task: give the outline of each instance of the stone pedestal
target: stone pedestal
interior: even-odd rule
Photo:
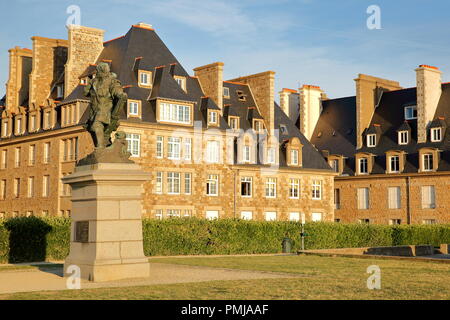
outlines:
[[[138,165],[127,163],[101,163],[97,164],[81,166],[76,168],[74,173],[63,178],[63,182],[72,186],[72,219],[70,253],[65,262],[64,272],[67,276],[67,269],[73,265],[80,267],[82,279],[99,282],[133,278],[142,278],[149,277],[149,263],[143,252],[142,215],[142,206],[143,184],[150,179],[149,174],[142,171]]]

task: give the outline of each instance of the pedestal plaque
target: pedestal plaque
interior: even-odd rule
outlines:
[[[142,171],[139,166],[133,163],[101,163],[76,167],[75,172],[63,178],[63,182],[72,186],[72,219],[70,253],[65,262],[64,268],[65,272],[72,265],[78,266],[81,271],[81,279],[98,282],[134,278],[142,278],[149,277],[149,262],[143,251],[142,216],[142,206],[143,184],[150,179],[149,174]]]

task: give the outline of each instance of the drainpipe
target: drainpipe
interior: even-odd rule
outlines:
[[[411,177],[408,176],[406,180],[406,189],[407,193],[406,197],[407,203],[407,223],[408,225],[412,224],[411,209],[411,205],[410,201],[411,191],[410,186],[411,188]]]
[[[236,169],[238,170],[234,172],[234,219],[236,219],[236,209],[237,203],[236,205],[237,197],[236,199],[237,195],[236,196],[237,188],[237,173],[239,173],[239,169]]]

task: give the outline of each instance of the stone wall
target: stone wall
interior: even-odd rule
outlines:
[[[198,78],[202,88],[206,96],[211,98],[217,105],[223,111],[223,70],[224,64],[221,62],[217,62],[215,63],[200,67],[194,69],[195,75]]]
[[[10,112],[18,112],[18,107],[25,101],[28,96],[29,84],[29,77],[32,67],[32,58],[33,52],[29,49],[16,47],[9,50],[9,78],[6,87],[6,94],[7,98],[6,103],[6,109]]]

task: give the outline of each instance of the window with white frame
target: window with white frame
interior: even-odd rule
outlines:
[[[389,157],[389,172],[392,173],[399,173],[400,171],[400,158],[398,155],[394,155]]]
[[[421,189],[422,205],[422,209],[435,209],[436,207],[436,200],[435,187],[433,186],[422,186]]]
[[[167,182],[168,194],[180,194],[180,173],[173,172],[169,172],[168,174],[167,172]]]
[[[50,193],[50,176],[46,175],[44,176],[43,177],[42,195],[42,197],[48,197]]]
[[[164,137],[161,136],[157,136],[156,141],[156,157],[159,158],[163,158],[164,146]]]
[[[214,174],[210,174],[212,175],[208,175],[207,179],[206,188],[206,194],[209,196],[218,196],[219,189],[218,191],[219,176]]]
[[[175,79],[179,86],[185,91],[186,91],[186,79],[183,77],[175,77]]]
[[[276,198],[277,194],[277,179],[275,178],[268,178],[266,179],[265,194],[266,198]]]
[[[208,123],[211,124],[218,124],[218,112],[214,111],[209,111],[208,114]]]
[[[36,159],[36,145],[30,145],[29,148],[29,157],[28,161],[30,166],[31,166],[35,165]]]
[[[126,139],[128,143],[128,152],[130,152],[132,157],[139,157],[140,155],[140,135],[138,134],[126,134]]]
[[[425,225],[433,225],[437,223],[435,219],[425,219],[421,222]]]
[[[441,142],[442,140],[442,128],[438,127],[440,128],[432,128],[431,131],[431,142]]]
[[[177,209],[168,209],[167,212],[167,217],[170,218],[181,218],[181,210]]]
[[[319,222],[323,220],[323,213],[317,212],[313,212],[311,215],[312,222]]]
[[[289,186],[290,185],[289,193],[289,197],[292,199],[299,199],[300,195],[300,179],[296,179],[292,178],[290,180]]]
[[[370,134],[368,135],[367,136],[367,146],[370,147],[375,147],[376,145],[376,134]]]
[[[56,86],[57,90],[57,99],[65,97],[64,96],[64,84],[60,84]]]
[[[21,149],[22,148],[19,147],[15,148],[15,166],[16,168],[20,166],[21,158]]]
[[[219,218],[219,211],[213,210],[208,210],[210,211],[206,211],[206,219],[209,220],[218,220]]]
[[[329,162],[329,163],[332,168],[334,172],[339,172],[339,160],[335,159],[334,159]]]
[[[241,219],[244,220],[252,220],[253,218],[253,213],[250,211],[242,211],[241,214]]]
[[[229,99],[230,97],[230,91],[228,87],[223,87],[223,94],[224,98],[225,98]]]
[[[243,159],[242,157],[243,162],[249,163],[251,160],[251,147],[247,145],[244,145],[243,148]]]
[[[300,213],[298,212],[290,212],[289,215],[289,221],[297,222],[300,221]]]
[[[267,153],[267,163],[270,164],[275,164],[276,160],[276,152],[275,148],[268,148]]]
[[[173,137],[169,137],[168,140],[168,159],[173,160],[180,160],[181,158],[181,138]]]
[[[294,165],[295,166],[299,164],[299,151],[297,150],[291,150],[290,153],[290,157],[291,165]]]
[[[163,218],[163,211],[162,209],[159,209],[155,210],[155,218],[159,220],[162,220]]]
[[[254,130],[257,132],[262,132],[263,130],[263,122],[259,120],[255,120],[254,123]]]
[[[362,174],[367,174],[369,173],[368,168],[368,158],[360,158],[359,161],[359,173]]]
[[[252,197],[252,177],[241,177],[241,196],[244,197]]]
[[[43,162],[46,164],[50,162],[50,146],[51,148],[50,142],[46,142],[45,144],[44,142],[44,149],[43,158]]]
[[[190,195],[192,192],[192,174],[190,173],[185,173],[184,176],[184,188],[185,194]]]
[[[275,212],[265,212],[265,220],[268,221],[276,221],[277,219],[277,213]]]
[[[400,209],[401,207],[401,191],[400,187],[389,187],[388,190],[388,208],[391,209]]]
[[[7,137],[9,132],[8,122],[4,120],[3,121],[2,132],[2,136],[6,137],[6,135]]]
[[[407,131],[399,131],[398,134],[398,144],[401,145],[407,145],[409,142],[409,132]]]
[[[34,177],[29,177],[28,180],[28,190],[27,194],[28,198],[32,198],[34,195]]]
[[[219,163],[220,157],[220,142],[218,141],[209,141],[207,142],[206,155],[206,161],[209,163]]]
[[[406,120],[412,120],[417,119],[417,106],[408,106],[404,108],[405,121]]]
[[[128,104],[128,114],[131,116],[139,116],[139,102],[135,101],[129,101]]]
[[[229,124],[230,128],[234,130],[238,130],[239,128],[239,118],[235,117],[229,117]]]
[[[156,177],[155,193],[158,194],[162,194],[163,192],[163,172],[157,172]]]
[[[19,117],[16,121],[16,135],[18,135],[22,134],[22,119],[20,118]]]
[[[358,209],[361,210],[365,210],[369,209],[370,204],[369,203],[369,188],[358,188],[357,191],[357,195]]]
[[[322,188],[323,182],[320,180],[313,180],[312,187],[312,199],[315,200],[321,200],[322,198]]]
[[[173,104],[165,103],[160,103],[160,121],[175,123],[184,124],[191,124],[191,110],[190,106],[184,105]]]
[[[33,132],[36,130],[36,115],[31,115],[30,118],[30,131]]]
[[[192,139],[190,138],[185,138],[184,141],[184,159],[189,161],[190,160],[192,159]]]
[[[139,78],[140,83],[138,83],[142,86],[151,86],[152,76],[153,75],[149,72],[140,72],[140,80]]]
[[[5,148],[5,150],[2,150],[1,155],[1,160],[0,169],[6,169],[7,167],[7,156],[8,152]]]
[[[389,225],[401,225],[401,219],[390,219],[389,221]]]
[[[432,171],[434,168],[433,154],[431,153],[425,153],[427,154],[423,154],[423,170],[426,171]]]

